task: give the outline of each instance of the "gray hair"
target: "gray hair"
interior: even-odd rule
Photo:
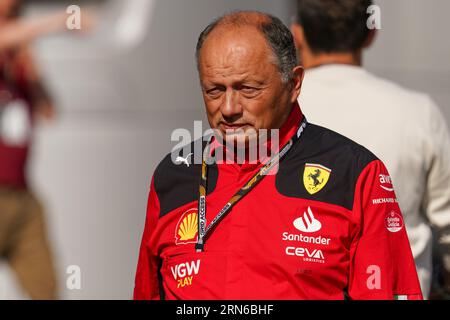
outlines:
[[[221,25],[242,26],[254,26],[262,33],[270,47],[274,56],[276,64],[278,68],[284,83],[288,82],[293,78],[292,70],[300,63],[292,34],[287,26],[278,18],[269,14],[253,11],[237,11],[232,13],[224,15],[216,19],[205,28],[199,36],[196,48],[196,59],[198,69],[199,67],[199,56],[204,43],[211,32],[217,27]]]

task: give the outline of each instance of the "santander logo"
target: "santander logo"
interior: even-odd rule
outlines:
[[[310,207],[308,207],[307,212],[304,212],[302,217],[296,219],[293,224],[295,228],[303,232],[312,233],[320,230],[322,226],[321,222],[316,219]]]

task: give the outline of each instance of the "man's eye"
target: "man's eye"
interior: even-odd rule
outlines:
[[[211,98],[217,97],[221,94],[221,90],[218,88],[214,88],[212,89],[206,90],[206,94],[211,97],[213,97]]]
[[[259,89],[252,87],[244,86],[240,88],[242,89],[241,90],[244,94],[249,95],[253,95],[259,92]]]

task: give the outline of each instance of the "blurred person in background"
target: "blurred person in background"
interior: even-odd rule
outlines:
[[[427,95],[406,89],[396,84],[373,75],[362,68],[363,51],[371,45],[376,31],[368,28],[368,8],[373,2],[369,0],[297,0],[298,12],[292,30],[306,74],[299,102],[311,121],[336,131],[367,147],[383,160],[392,176],[398,198],[372,199],[380,203],[398,201],[406,221],[407,229],[424,296],[429,296],[432,273],[432,225],[437,233],[438,252],[442,254],[444,274],[444,291],[450,293],[450,141],[445,121],[439,109]]]
[[[29,49],[29,43],[37,37],[66,29],[66,11],[59,11],[50,15],[36,18],[19,18],[20,0],[0,0],[0,7],[0,257],[6,260],[14,271],[20,283],[31,299],[57,299],[55,274],[52,262],[51,252],[47,242],[43,209],[38,199],[29,188],[26,176],[26,166],[31,144],[33,127],[37,115],[50,119],[54,114],[54,104],[39,76]]]

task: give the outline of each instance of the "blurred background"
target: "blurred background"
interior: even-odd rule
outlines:
[[[148,190],[152,172],[162,158],[176,144],[170,141],[170,133],[177,128],[186,128],[192,132],[194,120],[205,120],[202,99],[198,83],[193,51],[199,33],[213,18],[234,9],[254,9],[274,14],[289,25],[295,12],[295,2],[290,0],[92,0],[86,1],[37,0],[25,2],[25,14],[31,17],[75,4],[95,9],[97,25],[90,34],[60,33],[34,41],[33,48],[38,66],[57,107],[55,120],[39,124],[35,132],[32,157],[29,164],[31,186],[40,197],[45,205],[50,243],[54,253],[61,299],[131,299],[141,234],[143,229]],[[395,81],[409,88],[427,93],[437,102],[450,124],[450,42],[444,38],[448,27],[447,14],[450,10],[450,2],[446,0],[376,0],[381,9],[382,27],[373,46],[365,56],[364,65],[373,73]],[[0,263],[0,299],[27,299],[7,265]],[[67,268],[70,264],[81,267],[81,290],[70,290],[66,288]]]

